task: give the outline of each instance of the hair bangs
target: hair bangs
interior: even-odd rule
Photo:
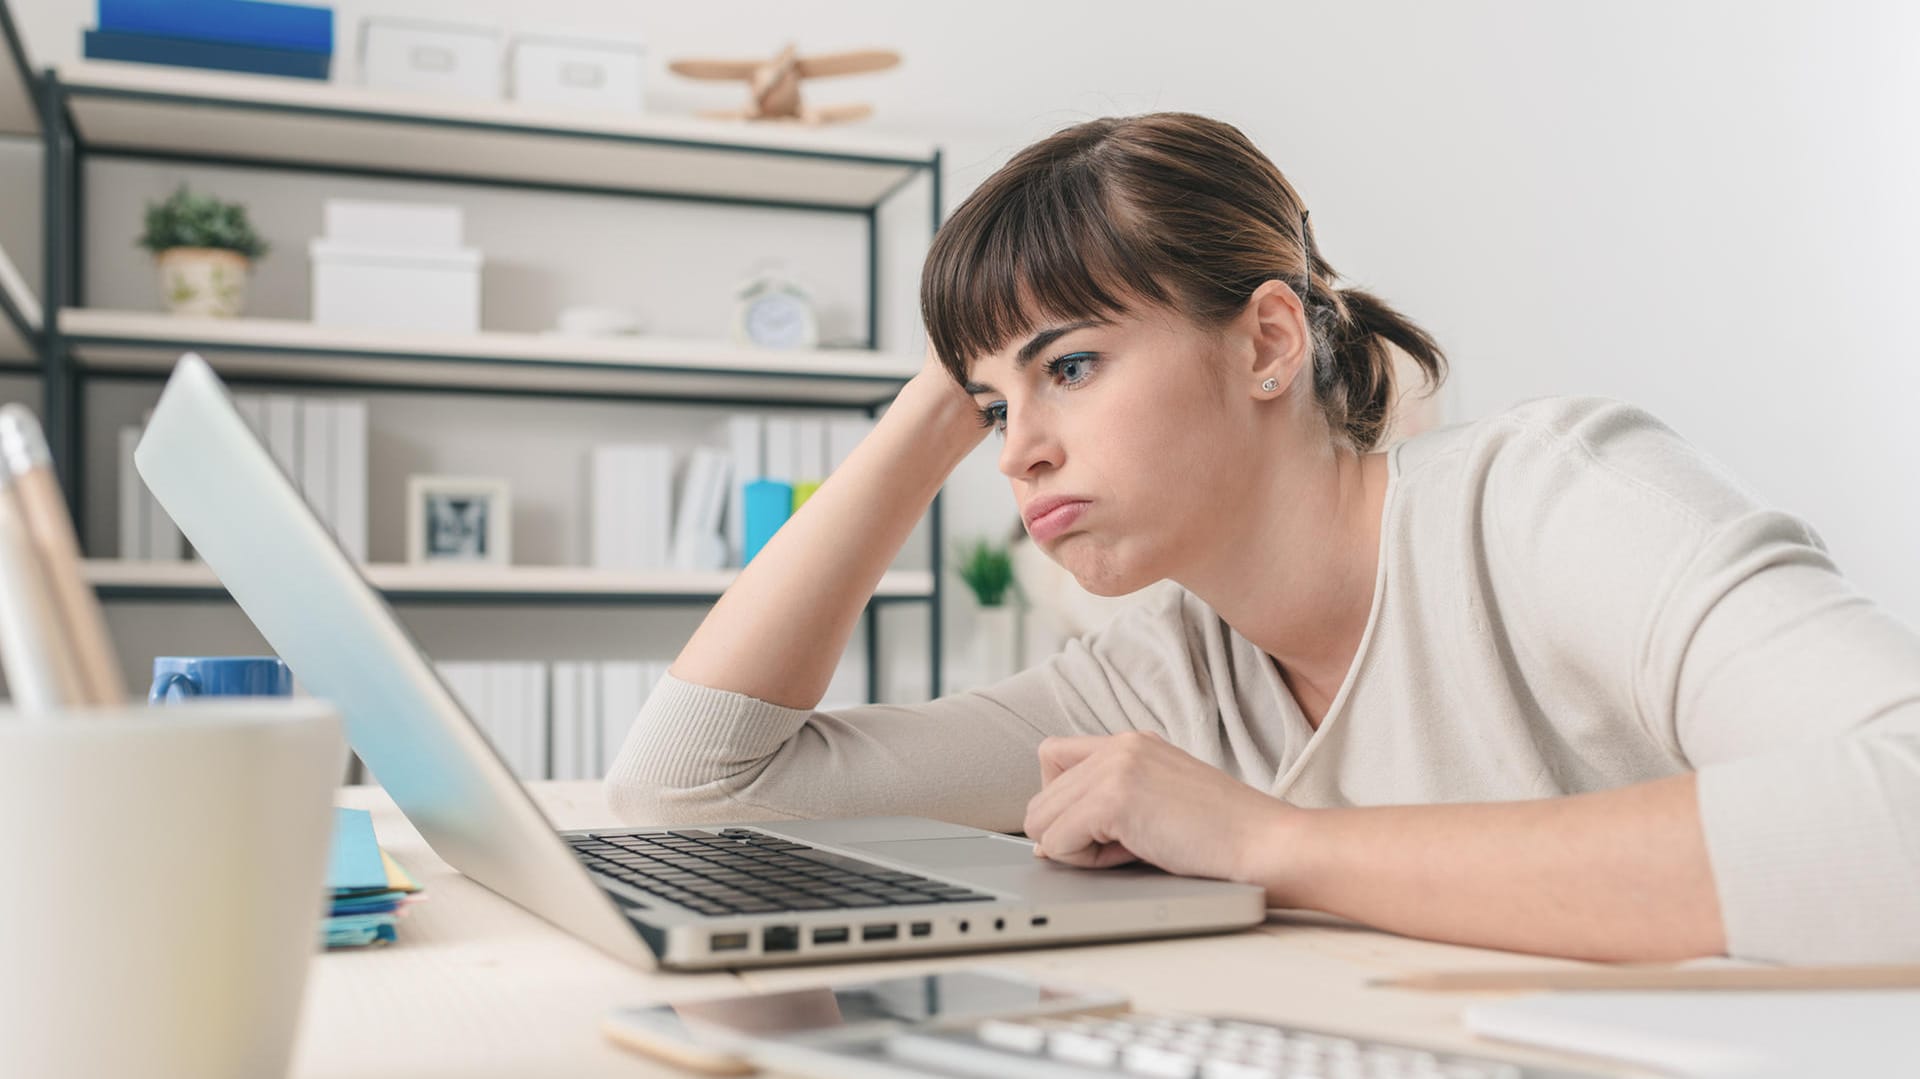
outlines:
[[[1164,304],[1170,300],[1165,285],[1147,270],[1152,254],[1132,249],[1128,230],[1114,222],[1109,201],[1088,164],[1083,161],[981,188],[936,236],[923,277],[922,306],[930,340],[941,363],[957,383],[966,383],[972,363],[1054,322],[1108,318],[1127,313],[1141,300]]]

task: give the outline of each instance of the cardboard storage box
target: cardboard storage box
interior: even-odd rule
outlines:
[[[369,88],[494,99],[502,97],[502,34],[498,28],[482,25],[419,20],[370,15],[361,22],[359,65],[361,83]]]
[[[479,330],[481,252],[461,247],[447,250],[367,247],[318,238],[310,243],[312,278],[312,318],[315,324],[344,327],[472,333]]]
[[[604,39],[596,40],[541,34],[517,34],[510,48],[508,66],[511,97],[520,102],[546,106],[631,111],[643,111],[645,103],[644,46],[637,40]]]

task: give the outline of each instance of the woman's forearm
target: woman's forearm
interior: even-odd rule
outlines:
[[[1249,856],[1248,877],[1267,886],[1271,902],[1282,906],[1320,910],[1404,935],[1505,950],[1600,960],[1669,960],[1725,953],[1725,936],[1698,808],[1694,775],[1685,774],[1604,792],[1517,802],[1299,810],[1276,814],[1265,838]]]
[[[932,362],[902,390],[866,438],[753,558],[715,605],[669,669],[675,677],[704,686],[737,692],[791,708],[814,708],[822,698],[861,613],[879,581],[953,469],[984,437],[965,395]]]

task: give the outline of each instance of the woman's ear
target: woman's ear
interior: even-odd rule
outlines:
[[[1248,391],[1255,397],[1269,399],[1287,392],[1302,367],[1310,363],[1311,355],[1304,311],[1298,296],[1290,285],[1278,279],[1270,279],[1260,285],[1248,300],[1243,316],[1252,349]]]

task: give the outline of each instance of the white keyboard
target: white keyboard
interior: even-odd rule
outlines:
[[[976,1076],[985,1079],[1087,1079],[1091,1076],[1137,1076],[1158,1079],[1603,1079],[1596,1073],[1541,1069],[1484,1056],[1455,1053],[1248,1020],[1134,1013],[1118,1016],[985,1021],[970,1029],[895,1034],[886,1040],[885,1051],[891,1060],[923,1067],[932,1075]]]

